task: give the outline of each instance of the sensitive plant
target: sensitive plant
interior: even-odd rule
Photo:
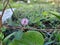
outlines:
[[[60,18],[59,14],[57,14],[56,12],[54,12],[55,11],[55,9],[53,9],[53,7],[51,8],[51,6],[48,6],[48,5],[47,6],[45,5],[45,6],[44,5],[38,5],[36,4],[36,5],[29,5],[28,7],[27,5],[20,7],[20,9],[18,9],[15,11],[16,14],[15,15],[13,14],[14,16],[12,18],[14,18],[14,20],[12,19],[12,22],[10,22],[8,24],[10,23],[12,27],[12,23],[15,25],[18,24],[17,26],[20,26],[20,23],[21,25],[26,26],[26,25],[30,25],[28,26],[30,28],[30,27],[34,27],[35,29],[43,28],[43,29],[49,26],[50,28],[54,27],[54,28],[56,27],[56,25],[59,25],[60,24],[60,21],[59,20]],[[56,33],[49,33],[49,32],[46,32],[44,33],[43,32],[41,33],[41,32],[37,32],[37,31],[27,31],[27,32],[23,32],[23,30],[22,31],[17,31],[18,29],[15,29],[15,31],[13,29],[9,29],[9,30],[7,29],[8,31],[7,32],[5,27],[1,29],[3,31],[3,33],[0,34],[0,40],[2,41],[3,44],[8,45],[9,44],[9,45],[22,45],[23,44],[23,45],[34,45],[35,43],[36,45],[40,45],[40,44],[43,45],[44,44],[44,45],[51,45],[52,43],[53,45],[60,45],[60,32],[57,33],[57,30]],[[7,34],[5,38],[4,32],[6,31],[6,33],[5,34]],[[50,10],[53,10],[53,12],[49,12]],[[44,38],[43,38],[43,34],[44,34]],[[13,21],[16,21],[13,23]],[[28,30],[28,29],[25,29],[25,30]],[[11,33],[10,31],[12,31]],[[9,34],[7,34],[8,32]],[[41,39],[40,41],[39,39]],[[37,7],[35,8],[35,7]],[[55,16],[57,16],[55,17]],[[57,19],[57,18],[59,18]],[[15,23],[15,22],[17,22]],[[34,30],[32,29],[32,30]],[[55,29],[54,30],[55,31]],[[31,38],[31,37],[33,37]],[[27,39],[29,39],[27,40]],[[46,7],[45,7],[46,6]],[[56,17],[57,17],[57,18]],[[26,19],[26,20],[25,19]],[[10,21],[10,20],[9,20]],[[19,23],[19,24],[18,23]],[[24,28],[23,29],[24,29]],[[43,33],[43,34],[42,33]],[[37,40],[38,40],[38,41]],[[45,42],[45,43],[44,43]]]
[[[12,18],[13,21],[17,21],[20,22],[22,20],[20,19],[27,18],[29,19],[29,24],[27,25],[37,28],[42,28],[40,29],[50,28],[48,29],[53,28],[57,28],[57,24],[58,26],[60,22],[53,14],[49,13],[50,10],[55,11],[56,11],[56,8],[52,8],[54,7],[51,5],[49,7],[46,5],[39,4],[41,5],[37,4],[34,5],[33,3],[33,5],[29,4],[31,5],[26,6],[28,5],[23,6],[16,10],[15,10],[13,15]],[[47,8],[48,8],[48,9],[47,10]],[[55,20],[55,18],[56,18],[56,19]],[[20,23],[19,22],[19,24],[20,24]]]

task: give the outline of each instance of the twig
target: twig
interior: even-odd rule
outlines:
[[[7,0],[7,2],[3,9],[2,13],[2,17],[6,8],[9,3],[9,0]],[[4,1],[4,3],[5,3],[5,2]]]
[[[55,30],[59,31],[60,29],[39,29],[31,27],[28,28],[28,27],[16,26],[4,25],[7,29],[14,29],[12,30],[21,29],[19,30],[23,29],[24,31],[27,30],[33,30],[42,32],[46,33],[47,32],[51,33],[55,31]]]
[[[2,18],[5,10],[9,2],[9,0],[7,0],[7,2],[2,11],[2,15],[0,15],[0,29],[2,27]],[[5,3],[6,0],[3,2]],[[2,30],[0,30],[0,31],[1,31]]]

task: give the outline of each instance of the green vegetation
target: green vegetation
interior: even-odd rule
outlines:
[[[42,35],[42,34],[36,31],[28,31],[23,34],[21,39],[17,40],[16,39],[10,44],[8,45],[43,45],[44,43],[44,39]]]
[[[56,1],[52,0],[51,1],[39,0],[30,0],[29,4],[27,0],[18,1],[20,0],[16,1],[18,0],[8,0],[10,1],[9,4],[11,5],[7,5],[7,8],[6,9],[12,8],[10,9],[15,8],[17,9],[15,10],[14,11],[12,17],[8,19],[2,24],[4,26],[0,27],[0,45],[2,44],[5,45],[60,45],[60,6],[59,2],[55,0]],[[0,11],[2,11],[4,7],[2,2],[0,0]],[[9,14],[6,18],[10,16]],[[2,20],[2,19],[0,16],[1,20]],[[9,12],[8,10],[7,13]]]

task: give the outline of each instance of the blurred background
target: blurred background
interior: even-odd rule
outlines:
[[[18,22],[19,24],[19,20],[21,20],[23,18],[28,18],[30,22],[29,25],[33,27],[41,28],[45,29],[43,28],[50,28],[48,29],[53,28],[59,28],[60,26],[60,20],[58,19],[59,18],[54,15],[48,12],[51,11],[55,14],[56,13],[57,14],[58,13],[59,15],[60,11],[60,0],[9,0],[10,7],[8,4],[6,9],[9,9],[11,7],[12,8],[16,8],[16,10],[15,10],[13,15],[16,15],[12,17],[16,17],[14,18],[15,22],[16,22],[15,18],[16,20],[17,18],[17,23],[15,24],[19,25]],[[4,4],[3,4],[5,0],[0,0],[0,11],[2,11],[4,6]],[[6,0],[6,1],[7,1],[8,0]]]

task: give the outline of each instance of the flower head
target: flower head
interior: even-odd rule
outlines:
[[[29,20],[27,18],[23,18],[21,21],[21,24],[24,26],[28,25]]]

